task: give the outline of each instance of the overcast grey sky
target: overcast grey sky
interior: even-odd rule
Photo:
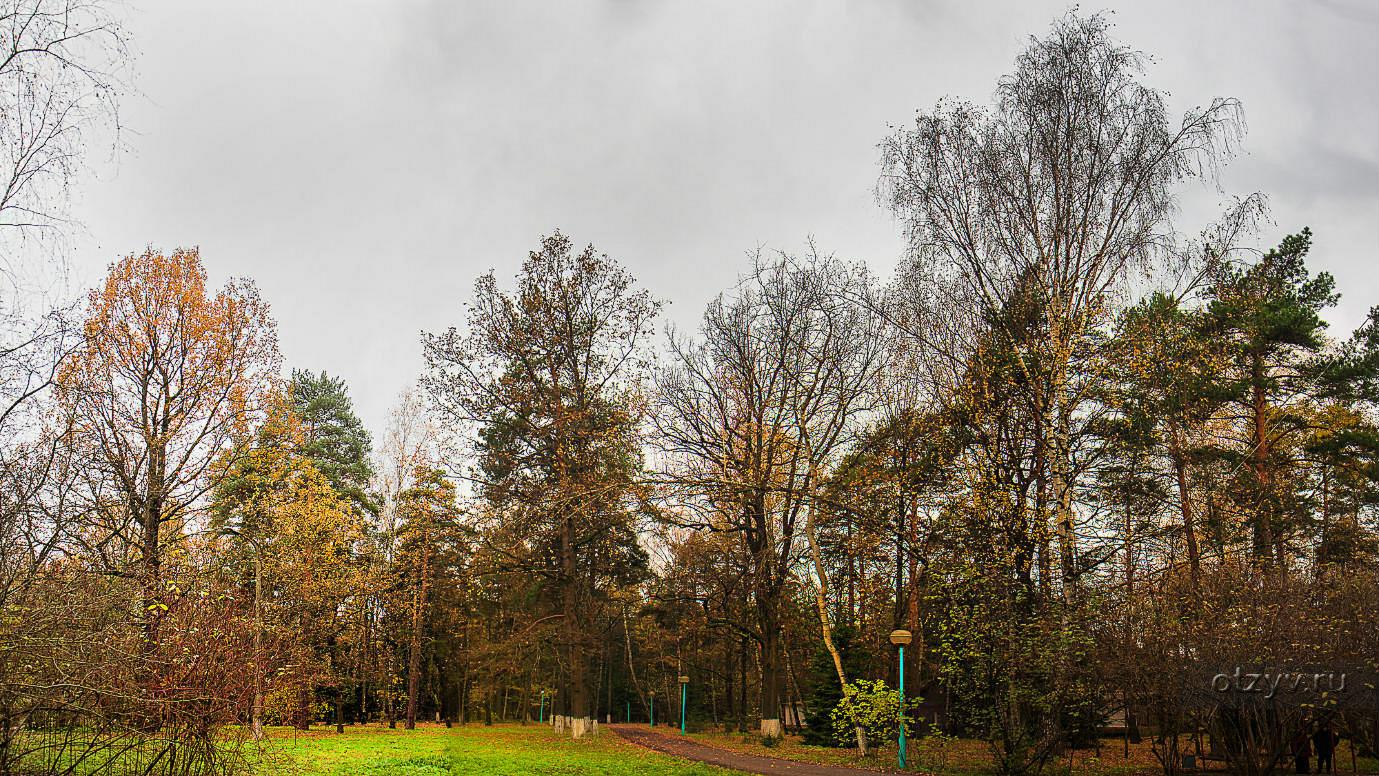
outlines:
[[[734,281],[753,247],[799,249],[812,234],[823,249],[889,270],[903,250],[896,226],[874,201],[879,139],[945,94],[985,103],[1025,42],[1069,7],[1061,2],[443,2],[202,2],[141,0],[128,22],[139,54],[136,96],[122,108],[127,152],[81,188],[74,212],[88,228],[73,257],[75,282],[93,283],[111,260],[146,246],[199,245],[212,277],[251,276],[273,307],[287,364],[338,373],[348,381],[361,415],[377,437],[391,403],[422,367],[418,333],[460,324],[474,276],[490,268],[509,278],[542,234],[558,229],[621,260],[652,292],[670,301],[669,319],[692,326],[707,300]],[[1118,37],[1157,58],[1147,79],[1170,93],[1178,111],[1220,95],[1241,98],[1249,125],[1244,151],[1221,178],[1226,195],[1261,191],[1270,197],[1273,221],[1264,243],[1309,224],[1316,234],[1312,264],[1335,273],[1345,297],[1333,323],[1347,334],[1379,296],[1379,0],[1157,1],[1081,6],[1112,9]],[[1207,189],[1185,197],[1185,226],[1211,216],[1224,195]]]

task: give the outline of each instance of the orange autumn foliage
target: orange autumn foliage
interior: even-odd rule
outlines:
[[[206,273],[196,249],[179,249],[166,255],[151,248],[113,264],[104,283],[90,293],[81,343],[57,375],[57,396],[74,439],[79,440],[98,502],[96,511],[106,514],[111,533],[126,538],[137,557],[148,596],[156,592],[163,546],[175,537],[160,534],[162,524],[183,519],[213,485],[213,461],[261,417],[280,367],[275,325],[251,281],[231,280],[215,293],[208,292]]]

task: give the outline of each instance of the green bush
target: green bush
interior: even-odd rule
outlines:
[[[903,720],[907,736],[911,733],[909,717],[914,715],[921,701],[919,697],[908,697],[904,699],[903,716],[901,698],[897,689],[889,688],[883,680],[860,680],[848,684],[844,689],[842,698],[834,708],[831,715],[835,737],[841,744],[855,740],[855,727],[862,727],[870,744],[880,746],[896,740]]]

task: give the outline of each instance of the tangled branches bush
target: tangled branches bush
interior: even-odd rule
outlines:
[[[0,774],[39,772],[57,774],[83,772],[157,774],[167,776],[233,773],[241,767],[240,736],[230,726],[243,716],[251,698],[254,655],[252,629],[236,601],[206,585],[191,586],[170,597],[162,614],[164,636],[154,643],[147,641],[137,616],[138,588],[124,579],[92,573],[76,564],[56,563],[44,568],[39,578],[5,602],[0,625]]]
[[[1305,574],[1264,570],[1243,562],[1228,562],[1205,569],[1196,583],[1188,574],[1171,574],[1144,586],[1119,609],[1124,613],[1110,625],[1125,631],[1102,638],[1102,662],[1159,731],[1153,745],[1166,774],[1182,769],[1182,755],[1215,748],[1235,772],[1254,776],[1278,772],[1291,763],[1291,738],[1312,725],[1325,723],[1362,747],[1373,746],[1375,690],[1364,686],[1364,677],[1379,676],[1379,574],[1373,569],[1352,569],[1343,574],[1322,565]],[[1345,692],[1305,691],[1286,685],[1268,697],[1225,693],[1211,683],[1217,675],[1237,672],[1267,674],[1343,671],[1351,675]]]

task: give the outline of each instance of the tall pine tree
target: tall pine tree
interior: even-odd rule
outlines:
[[[1338,300],[1332,276],[1324,272],[1311,276],[1304,262],[1313,242],[1309,228],[1288,236],[1258,262],[1245,268],[1225,265],[1210,291],[1209,315],[1214,333],[1225,340],[1229,364],[1223,381],[1241,420],[1241,437],[1231,447],[1238,472],[1232,496],[1248,525],[1253,558],[1258,565],[1285,567],[1290,556],[1289,540],[1302,524],[1305,510],[1296,488],[1299,438],[1309,425],[1305,411],[1316,386],[1316,357],[1325,344],[1323,312]]]
[[[370,434],[355,413],[344,381],[327,373],[293,369],[291,392],[294,413],[298,419],[302,434],[301,451],[329,481],[338,494],[363,514],[377,514],[377,501],[368,490],[373,473],[369,457],[371,446]]]

